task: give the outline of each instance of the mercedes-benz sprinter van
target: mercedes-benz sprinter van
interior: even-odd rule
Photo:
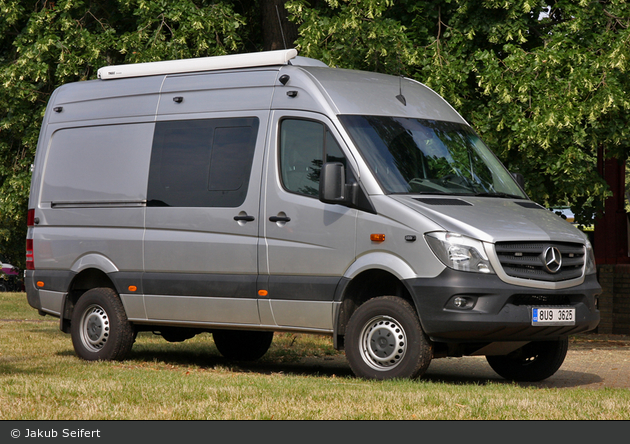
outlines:
[[[256,360],[267,351],[277,330],[329,335],[359,378],[420,377],[434,357],[484,355],[497,374],[513,380],[543,380],[557,371],[566,356],[569,335],[594,329],[600,320],[596,300],[600,291],[591,246],[583,233],[533,201],[467,123],[448,103],[427,87],[411,79],[375,73],[331,68],[292,50],[105,67],[98,70],[99,79],[64,85],[53,93],[45,114],[33,169],[28,217],[26,289],[29,304],[43,314],[59,317],[61,330],[70,333],[77,356],[89,360],[122,360],[131,349],[138,331],[159,332],[167,341],[183,341],[201,332],[210,332],[220,353],[235,360]]]

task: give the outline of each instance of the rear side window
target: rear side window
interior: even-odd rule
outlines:
[[[154,123],[139,123],[80,127],[61,129],[53,134],[45,164],[41,200],[54,206],[58,204],[94,205],[144,201],[146,196],[147,178],[146,166],[149,161],[151,150],[151,139],[154,132]]]
[[[211,119],[158,122],[156,126],[150,165],[147,196],[149,206],[200,207],[238,207],[244,202],[248,188],[259,123],[258,118],[237,118],[235,119]]]

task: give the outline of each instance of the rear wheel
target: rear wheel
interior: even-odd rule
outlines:
[[[346,328],[346,356],[351,367],[356,376],[369,379],[415,378],[421,376],[429,366],[432,356],[432,346],[422,330],[417,314],[411,304],[401,298],[392,296],[385,296],[369,300],[360,306],[351,317]]]
[[[531,342],[519,349],[505,356],[487,356],[486,359],[493,370],[505,379],[516,381],[531,382],[541,381],[555,374],[562,364],[566,356],[568,348],[568,338],[564,338],[556,341],[549,341]]]
[[[88,361],[101,360],[122,360],[130,351],[135,340],[136,332],[127,319],[121,300],[113,289],[107,288],[94,288],[84,293],[77,302],[73,312],[71,324],[71,335],[74,348],[78,356]]]
[[[230,360],[243,361],[253,361],[262,357],[268,350],[273,340],[274,333],[270,331],[225,330],[215,330],[212,334],[216,346],[221,355]]]

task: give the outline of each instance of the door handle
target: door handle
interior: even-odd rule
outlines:
[[[270,218],[269,216],[269,221],[274,222],[287,222],[291,221],[291,218],[286,216],[271,216]]]
[[[237,221],[244,221],[248,222],[256,220],[255,219],[255,217],[250,215],[236,215],[238,216],[234,216],[234,220]]]

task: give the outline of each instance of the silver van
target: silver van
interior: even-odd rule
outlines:
[[[555,374],[566,356],[569,335],[594,329],[599,322],[597,277],[591,246],[583,233],[528,198],[519,182],[508,172],[463,118],[434,91],[411,79],[375,73],[332,68],[288,50],[100,68],[99,79],[64,85],[53,93],[44,118],[34,163],[28,217],[26,289],[29,304],[43,315],[59,316],[61,331],[70,333],[76,354],[86,360],[120,360],[129,353],[138,331],[158,332],[168,341],[183,341],[201,332],[210,332],[221,355],[233,360],[253,360],[265,355],[276,331],[330,335],[336,348],[344,351],[354,374],[367,379],[412,378],[422,375],[433,358],[482,355],[499,375],[512,380],[540,380]]]

